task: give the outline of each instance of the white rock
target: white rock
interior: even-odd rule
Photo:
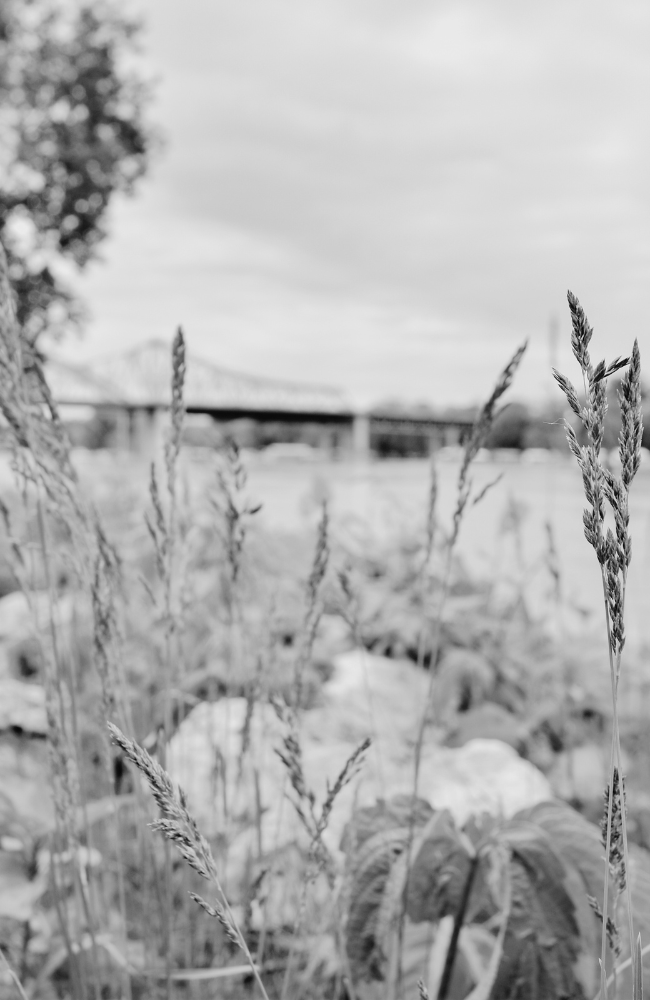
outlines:
[[[22,836],[26,825],[32,832],[44,832],[52,828],[54,815],[46,740],[39,738],[31,738],[11,733],[0,736],[0,817],[5,831],[10,835]]]
[[[29,734],[42,735],[47,734],[47,724],[45,704],[45,689],[40,685],[27,683],[11,678],[5,678],[0,681],[0,730],[13,729],[20,729]]]
[[[566,800],[587,803],[601,802],[605,787],[608,782],[609,750],[607,746],[590,742],[564,751],[556,756],[554,765],[549,775],[549,779],[556,795]],[[628,769],[629,763],[625,754],[623,754],[624,774]]]
[[[494,739],[474,739],[457,749],[439,748],[434,772],[423,774],[422,792],[435,808],[445,808],[450,810],[458,824],[463,824],[470,815],[485,812],[508,819],[518,811],[554,797],[551,786],[543,774],[531,763],[521,758],[510,745]]]
[[[36,592],[31,595],[32,610],[29,606],[24,594],[19,590],[0,598],[0,641],[16,640],[30,636],[34,628],[33,612],[38,628],[43,629],[49,626],[50,618],[50,600],[48,592]],[[59,597],[56,603],[56,621],[58,626],[66,626],[71,622],[73,614],[74,598],[72,594],[68,593]]]
[[[411,793],[415,736],[428,690],[428,676],[412,665],[357,652],[336,657],[334,677],[324,686],[322,705],[305,712],[301,721],[302,762],[306,781],[320,805],[357,744],[368,735],[375,740],[359,777],[339,794],[324,838],[333,851],[338,850],[343,830],[355,805],[366,805],[396,794]],[[238,767],[246,709],[245,699],[234,698],[198,705],[184,721],[170,743],[167,763],[174,779],[185,789],[200,826],[210,835],[225,833],[231,845],[230,860],[238,867],[261,838],[263,851],[273,850],[301,836],[299,821],[289,800],[293,794],[284,767],[274,750],[281,748],[282,727],[269,705],[256,705],[251,728],[250,749],[240,773]],[[497,740],[472,740],[460,749],[443,748],[427,738],[423,752],[419,793],[436,808],[448,808],[460,824],[473,813],[486,811],[508,817],[520,809],[553,797],[544,775],[507,745]]]

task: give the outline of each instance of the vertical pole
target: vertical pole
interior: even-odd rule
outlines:
[[[358,413],[353,416],[352,432],[353,453],[357,459],[366,460],[370,457],[370,416],[366,413]]]

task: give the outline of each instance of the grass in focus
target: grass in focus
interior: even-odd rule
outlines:
[[[625,633],[625,592],[630,561],[629,490],[639,465],[642,429],[638,346],[626,360],[592,366],[587,350],[592,332],[577,300],[570,296],[574,353],[582,369],[584,398],[559,374],[555,375],[582,429],[566,425],[589,505],[583,527],[601,568],[611,689],[611,747],[602,831],[581,802],[541,801],[507,815],[476,812],[462,821],[427,799],[422,787],[435,745],[464,747],[476,737],[499,736],[542,775],[590,738],[603,742],[610,724],[600,705],[594,719],[580,712],[581,667],[530,618],[523,598],[499,608],[491,584],[468,579],[456,556],[464,518],[478,516],[486,488],[474,487],[472,471],[524,352],[521,347],[503,371],[464,446],[451,524],[438,520],[435,465],[420,527],[390,552],[369,551],[338,535],[325,503],[310,542],[270,539],[258,525],[259,500],[249,497],[245,465],[235,446],[215,456],[211,487],[199,501],[189,495],[182,465],[185,346],[180,330],[173,342],[170,429],[162,461],[152,466],[146,512],[98,510],[83,489],[39,359],[17,330],[4,260],[0,255],[0,407],[10,435],[18,492],[2,503],[6,560],[30,618],[29,644],[20,653],[42,690],[52,807],[25,821],[8,807],[1,813],[0,874],[8,888],[0,912],[1,982],[6,995],[55,998],[242,997],[415,998],[588,997],[642,993],[643,941],[650,941],[650,853],[623,776],[633,740],[618,697]],[[370,682],[376,652],[406,657],[426,685],[402,752],[409,760],[396,787]],[[332,649],[363,649],[368,734],[354,743],[340,739],[331,759],[319,758],[312,720],[325,720]],[[608,377],[622,366],[620,476],[600,460]],[[210,748],[204,800],[196,802],[176,782],[183,737]],[[361,799],[371,760],[382,790],[371,803]],[[549,540],[554,592],[561,595],[559,559]],[[273,766],[277,793],[267,794]]]

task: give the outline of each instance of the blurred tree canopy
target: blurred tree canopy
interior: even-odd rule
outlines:
[[[512,402],[505,406],[495,420],[486,444],[487,448],[508,448],[522,450],[526,445],[526,433],[532,421],[528,408],[524,403]]]
[[[88,0],[80,3],[67,0],[0,0],[0,237],[7,251],[11,276],[17,295],[18,316],[27,337],[34,342],[45,329],[56,336],[78,324],[83,314],[65,276],[89,263],[105,234],[106,211],[114,192],[130,193],[147,168],[155,136],[144,121],[149,89],[134,66],[139,25],[127,18],[111,0]]]

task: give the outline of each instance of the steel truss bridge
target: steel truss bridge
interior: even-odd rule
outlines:
[[[458,441],[471,425],[471,420],[440,418],[423,412],[357,412],[340,389],[323,386],[300,384],[251,376],[223,369],[188,352],[184,397],[187,413],[204,414],[221,423],[246,418],[265,423],[308,424],[321,426],[324,431],[335,432],[337,440],[358,454],[369,453],[379,443],[391,440],[424,439],[430,448]],[[102,358],[89,365],[74,365],[53,359],[46,364],[47,377],[55,399],[62,408],[91,407],[99,411],[110,411],[123,419],[122,445],[137,451],[149,451],[159,436],[171,403],[171,352],[169,343],[156,339],[124,353]]]

